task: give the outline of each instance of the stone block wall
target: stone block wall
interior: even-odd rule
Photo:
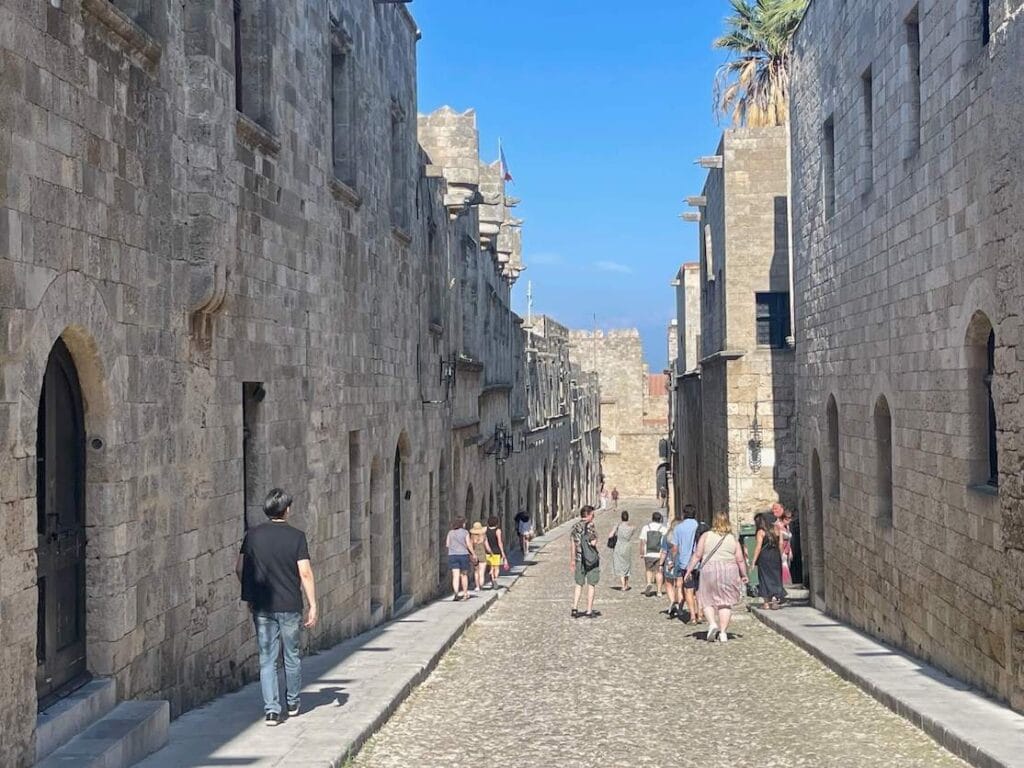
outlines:
[[[796,500],[796,444],[792,350],[781,337],[773,340],[773,346],[759,344],[757,333],[757,293],[789,294],[788,190],[785,128],[726,130],[717,150],[723,167],[710,170],[703,191],[699,234],[701,263],[681,269],[676,301],[686,346],[700,338],[701,358],[693,360],[693,374],[677,371],[676,403],[677,419],[677,473],[688,471],[696,477],[678,479],[677,504],[694,503],[702,518],[709,518],[717,511],[727,511],[737,525],[745,523],[777,501],[793,506]],[[689,414],[701,414],[696,424]]]
[[[648,368],[644,359],[640,333],[635,329],[607,331],[572,331],[568,334],[572,361],[584,371],[596,373],[600,383],[601,401],[601,449],[605,484],[609,490],[617,488],[621,496],[653,496],[659,457],[659,441],[668,437],[668,396],[660,392],[652,396]]]
[[[548,521],[566,518],[573,499],[595,495],[600,472],[597,382],[579,372],[572,385],[566,343],[553,364],[564,379],[546,376],[528,393],[527,337],[508,305],[518,246],[485,242],[479,212],[456,195],[462,171],[480,174],[473,130],[452,157],[431,158],[417,143],[415,24],[402,4],[247,3],[239,70],[235,67],[233,5],[211,0],[159,5],[132,17],[136,4],[84,0],[29,4],[0,0],[0,329],[0,386],[2,542],[0,546],[0,625],[5,647],[0,698],[0,753],[11,767],[30,763],[36,707],[37,438],[40,395],[47,359],[58,337],[70,351],[83,398],[87,670],[116,680],[120,698],[168,698],[174,715],[255,678],[253,626],[240,597],[233,567],[241,539],[270,487],[281,484],[295,495],[293,523],[308,532],[318,584],[321,624],[305,640],[309,649],[328,646],[438,592],[441,538],[475,482],[476,504],[508,521],[530,492],[550,480]],[[516,451],[500,462],[488,449],[498,424],[514,434]],[[241,77],[243,110],[236,109],[236,81]],[[456,368],[454,383],[440,375],[448,364]]]
[[[1016,0],[992,3],[989,29],[984,29],[981,2],[933,3],[813,0],[794,42],[792,103],[793,219],[801,510],[816,601],[834,615],[937,665],[1021,710],[1024,705],[1020,512],[1020,457],[1016,449],[1018,414],[1021,211],[1020,69],[1022,5]],[[994,375],[991,382],[999,472],[989,483],[987,344],[994,331]]]

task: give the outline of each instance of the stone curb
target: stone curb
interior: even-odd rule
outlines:
[[[909,721],[954,755],[979,768],[1021,768],[1024,764],[1024,757],[1008,761],[993,754],[977,743],[972,743],[963,733],[962,721],[958,729],[951,718],[937,718],[925,713],[919,705],[888,690],[886,685],[874,682],[799,633],[781,623],[773,613],[751,605],[749,610],[758,620],[823,663],[838,676],[854,684],[898,715]],[[910,656],[850,627],[845,627],[851,632],[903,658],[912,659]],[[925,662],[916,659],[912,660],[924,668],[928,666]],[[820,614],[834,621],[827,614]]]
[[[452,632],[442,646],[435,651],[428,660],[402,687],[398,694],[345,746],[345,750],[339,758],[329,760],[331,768],[344,768],[358,753],[374,734],[381,729],[404,701],[433,671],[446,654],[471,625],[497,601],[506,594],[526,571],[526,564],[535,562],[537,554],[545,549],[550,544],[566,535],[570,527],[577,520],[571,519],[535,539],[531,551],[509,575],[501,578],[508,580],[502,584],[504,589],[488,594],[477,608]]]

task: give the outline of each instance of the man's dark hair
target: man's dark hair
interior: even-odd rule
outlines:
[[[621,514],[621,520],[626,523],[629,519],[629,513],[627,510],[623,510]]]
[[[488,519],[487,523],[488,527],[497,527],[499,524],[499,520],[497,516],[492,515]]]
[[[264,511],[267,516],[272,519],[279,519],[283,518],[292,504],[293,500],[291,496],[281,488],[274,488],[267,495],[264,505]]]
[[[582,518],[587,516],[596,509],[590,505],[586,505],[581,508],[580,513],[580,517]]]
[[[652,520],[657,523],[662,523],[663,517],[660,511],[655,511],[652,516]]]
[[[696,507],[692,504],[686,504],[683,509],[683,514],[686,519],[692,519],[696,517]]]

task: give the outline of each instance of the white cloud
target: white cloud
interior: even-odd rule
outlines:
[[[594,262],[594,267],[599,271],[626,274],[632,274],[633,270],[628,266],[617,262],[606,260]]]

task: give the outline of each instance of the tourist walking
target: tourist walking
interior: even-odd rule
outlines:
[[[465,527],[466,522],[464,517],[458,517],[453,520],[451,530],[447,533],[446,543],[448,558],[448,563],[452,577],[453,600],[458,601],[469,598],[469,574],[473,566],[473,552],[469,533]]]
[[[644,595],[649,596],[654,585],[658,597],[662,597],[663,579],[662,568],[660,564],[662,545],[667,529],[663,522],[663,517],[661,511],[655,511],[652,515],[652,520],[641,528],[639,537],[641,553],[645,567],[645,584]]]
[[[752,563],[758,569],[758,593],[762,600],[762,608],[777,609],[785,595],[782,572],[782,558],[780,546],[780,538],[773,513],[764,512],[755,516],[756,532],[756,543]]]
[[[663,463],[658,466],[656,473],[656,490],[660,508],[667,509],[668,505],[668,465]]]
[[[280,488],[273,488],[266,498],[263,509],[269,521],[253,528],[245,534],[236,563],[236,574],[242,584],[242,599],[248,603],[253,616],[259,655],[261,689],[267,726],[276,726],[280,721],[281,709],[278,674],[278,658],[283,655],[286,687],[285,692],[288,717],[298,716],[300,710],[301,664],[299,653],[300,625],[310,629],[316,625],[318,619],[314,577],[311,565],[307,539],[304,532],[289,525],[287,521],[293,498]],[[306,621],[302,623],[303,592],[307,603]]]
[[[659,563],[663,578],[663,585],[671,606],[667,611],[669,618],[675,618],[678,612],[679,604],[683,599],[682,593],[677,595],[676,586],[678,578],[681,574],[677,571],[676,560],[673,554],[671,541],[674,531],[682,522],[681,516],[677,514],[669,524],[666,532],[662,540]]]
[[[613,510],[617,510],[618,506],[619,497],[619,493],[617,487],[613,487],[611,492],[611,496],[613,508]]]
[[[491,589],[497,589],[501,567],[507,564],[507,558],[504,547],[503,534],[499,526],[499,519],[495,516],[491,516],[488,520],[488,524],[485,534],[486,561],[490,571]]]
[[[696,511],[695,506],[687,504],[681,514],[677,511],[675,525],[667,538],[669,547],[669,556],[673,559],[674,590],[675,602],[670,609],[669,616],[674,617],[682,610],[685,602],[686,614],[686,622],[697,623],[697,613],[694,592],[694,582],[684,576],[695,547],[697,530]]]
[[[486,578],[487,566],[486,535],[486,528],[477,520],[469,531],[474,561],[474,575],[475,577],[474,592],[483,590]]]
[[[621,580],[621,591],[625,592],[630,590],[629,580],[631,573],[632,554],[631,550],[636,532],[636,527],[629,524],[629,514],[628,510],[623,510],[620,516],[621,520],[610,533],[608,542],[613,551],[613,573]]]
[[[586,505],[580,510],[580,518],[573,526],[570,532],[570,571],[573,575],[575,584],[573,604],[571,612],[572,617],[595,618],[601,614],[593,609],[596,586],[600,580],[600,560],[597,545],[597,533],[593,522],[594,516],[594,506]],[[584,588],[586,588],[586,611],[581,614],[578,609]]]
[[[732,607],[741,600],[741,585],[747,582],[746,562],[726,514],[719,512],[714,515],[711,529],[700,538],[683,578],[692,576],[699,569],[699,584],[697,596],[704,610],[704,616],[709,625],[707,640],[711,642],[717,640],[723,643],[728,641],[727,630],[731,619]]]
[[[515,519],[517,533],[519,537],[521,551],[524,557],[529,554],[530,548],[530,543],[534,537],[534,528],[530,513],[525,510],[521,510],[517,515]]]

